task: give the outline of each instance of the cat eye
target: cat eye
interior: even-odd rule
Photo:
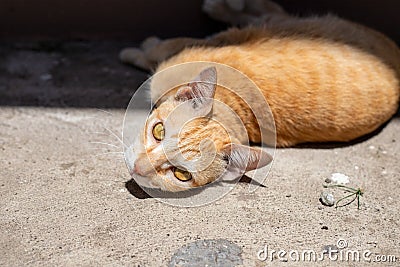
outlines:
[[[177,168],[175,168],[174,167],[173,172],[176,178],[180,180],[181,181],[188,181],[192,179],[192,176],[190,172]]]
[[[160,122],[156,124],[155,125],[153,128],[152,133],[154,138],[159,141],[163,140],[165,135],[165,132],[163,124]]]

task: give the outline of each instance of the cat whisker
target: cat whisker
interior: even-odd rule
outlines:
[[[90,134],[94,134],[105,135],[109,136],[110,134],[107,132],[101,131],[103,132],[97,131],[93,131],[95,132],[89,132]]]
[[[102,109],[96,108],[97,111],[104,113],[109,116],[113,116],[114,114],[108,111]],[[100,114],[96,114],[92,116],[88,116],[87,118],[89,119],[93,119],[98,120],[100,118],[101,114],[99,115]]]
[[[117,139],[124,147],[128,149],[128,147],[121,139],[121,138],[117,136],[114,132],[107,128],[108,127],[103,126],[103,127],[106,131]]]
[[[103,153],[92,155],[95,157],[97,157],[107,155],[122,155],[125,153],[121,152],[105,152],[107,153]]]
[[[108,115],[114,115],[114,114],[108,111],[102,109],[96,108],[96,110],[107,114]]]
[[[110,151],[110,148],[106,147],[91,147],[93,148],[88,148],[88,150],[97,150]],[[115,151],[118,152],[123,152],[121,151]],[[114,152],[113,150],[112,152]]]
[[[100,144],[109,146],[117,148],[121,148],[120,147],[116,145],[103,142],[94,141],[96,142],[91,141],[90,143],[95,144]]]

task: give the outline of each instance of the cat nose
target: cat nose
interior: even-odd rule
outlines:
[[[136,165],[136,160],[134,163],[133,170],[133,174],[140,174],[140,171],[137,164]]]
[[[145,175],[140,168],[137,162],[135,160],[133,171],[133,173],[143,176]]]

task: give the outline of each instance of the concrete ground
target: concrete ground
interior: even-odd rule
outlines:
[[[241,182],[225,197],[208,205],[195,208],[182,208],[170,206],[146,195],[130,178],[121,153],[122,146],[109,130],[120,136],[125,107],[138,85],[146,79],[147,74],[118,62],[117,54],[123,43],[79,43],[37,43],[3,44],[0,48],[0,266],[42,265],[49,266],[168,266],[218,266],[231,266],[238,263],[244,266],[329,266],[367,266],[361,254],[369,249],[371,262],[368,266],[398,266],[400,261],[400,201],[397,190],[400,186],[400,117],[396,116],[379,132],[366,140],[346,146],[277,149],[272,169],[263,187],[250,194],[246,182]],[[338,172],[350,176],[350,187],[362,187],[365,192],[358,211],[356,202],[341,208],[323,206],[319,201],[325,179]],[[286,259],[282,264],[276,254],[265,261],[259,260],[265,255],[258,252],[266,246],[270,250],[294,250],[301,254],[305,250],[313,250],[320,254],[324,249],[339,249],[343,255],[350,251],[357,251],[361,253],[359,262],[336,259],[312,263],[292,260],[288,254],[281,256]],[[376,263],[377,255],[396,256],[397,263]],[[331,190],[337,199],[345,193],[339,190]],[[113,145],[103,145],[95,142],[105,142]],[[193,264],[197,255],[197,265]]]

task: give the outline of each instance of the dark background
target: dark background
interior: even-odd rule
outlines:
[[[31,0],[0,0],[0,38],[14,39],[51,38],[74,39],[78,38],[91,39],[119,39],[139,41],[150,35],[157,35],[165,38],[184,35],[201,37],[219,30],[224,27],[210,20],[201,10],[202,0],[110,0]],[[285,9],[294,14],[304,15],[316,13],[323,14],[330,12],[355,21],[368,25],[385,33],[398,42],[400,41],[400,0],[277,0]]]

